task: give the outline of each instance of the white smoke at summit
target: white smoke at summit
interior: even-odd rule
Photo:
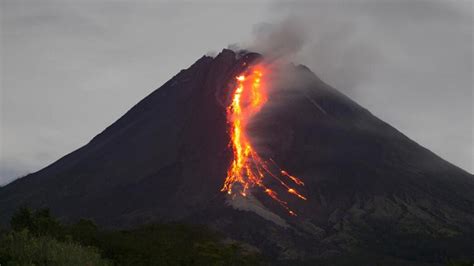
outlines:
[[[269,10],[270,16],[262,23],[254,25],[253,38],[246,47],[250,50],[262,53],[271,60],[283,60],[306,65],[322,80],[351,97],[379,117],[393,125],[404,133],[441,156],[472,172],[473,149],[472,98],[473,79],[473,10],[471,1],[412,1],[400,0],[362,1],[337,0],[331,1],[315,1],[277,2]]]

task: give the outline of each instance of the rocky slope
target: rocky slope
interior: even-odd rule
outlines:
[[[4,223],[19,205],[28,204],[33,207],[47,207],[67,221],[81,217],[92,218],[99,224],[111,227],[126,227],[158,221],[180,221],[205,224],[235,239],[249,243],[276,260],[310,260],[363,251],[413,262],[440,262],[449,257],[463,256],[474,257],[470,238],[474,232],[474,180],[472,175],[450,164],[414,142],[351,100],[320,80],[304,66],[286,66],[284,75],[276,71],[273,78],[279,81],[270,95],[271,101],[252,123],[251,130],[256,144],[265,156],[272,158],[281,166],[302,179],[306,184],[302,191],[309,199],[304,202],[285,197],[299,215],[293,218],[258,190],[249,197],[232,199],[220,191],[232,155],[229,149],[225,109],[229,100],[228,83],[249,64],[261,59],[261,55],[250,53],[239,56],[227,49],[214,58],[205,56],[145,98],[118,120],[84,146],[38,172],[27,176],[0,189],[0,218]]]

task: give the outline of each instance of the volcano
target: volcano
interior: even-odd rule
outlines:
[[[323,82],[305,66],[288,64],[284,69],[284,79],[281,70],[272,71],[272,80],[279,80],[267,95],[267,102],[246,126],[254,148],[262,158],[281,173],[297,178],[302,184],[296,184],[288,178],[285,182],[294,185],[304,200],[293,195],[274,178],[261,178],[266,189],[258,188],[257,181],[243,193],[234,193],[225,188],[225,180],[236,154],[232,144],[232,127],[229,123],[229,108],[238,76],[265,59],[259,54],[247,52],[238,53],[225,49],[215,57],[204,56],[187,69],[182,71],[141,101],[87,144],[45,168],[0,188],[0,221],[5,224],[16,209],[25,204],[37,208],[46,207],[63,220],[72,221],[84,217],[110,228],[125,228],[149,223],[174,221],[206,225],[233,239],[250,244],[277,262],[308,261],[359,253],[390,258],[397,262],[412,263],[437,263],[451,257],[474,257],[474,179],[472,175],[449,163],[419,145],[347,97]],[[291,214],[265,190],[270,189],[295,215]]]

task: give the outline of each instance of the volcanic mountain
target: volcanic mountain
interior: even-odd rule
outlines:
[[[450,164],[410,139],[322,81],[304,66],[288,65],[271,73],[276,87],[268,94],[268,101],[248,126],[252,141],[259,154],[300,179],[305,184],[297,187],[306,200],[287,194],[275,180],[265,180],[265,186],[279,195],[297,215],[291,215],[262,189],[250,188],[248,195],[229,194],[221,190],[235,155],[232,151],[228,112],[236,77],[263,59],[258,53],[223,51],[215,57],[204,56],[187,69],[183,70],[140,102],[86,145],[39,171],[22,178],[0,189],[0,218],[4,224],[18,207],[25,204],[35,207],[48,207],[56,215],[69,222],[85,216],[106,227],[122,228],[154,222],[168,222],[175,221],[207,225],[233,239],[248,243],[276,261],[305,261],[357,253],[393,258],[397,262],[441,262],[450,257],[473,257],[474,209],[474,179],[472,175]]]

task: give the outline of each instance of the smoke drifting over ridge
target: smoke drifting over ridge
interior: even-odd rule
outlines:
[[[310,8],[310,12],[304,9],[307,4],[300,6],[296,5],[293,10],[287,11],[284,4],[274,6],[279,12],[289,12],[283,18],[272,23],[265,22],[255,25],[253,31],[254,39],[247,45],[249,50],[264,54],[269,61],[282,60],[288,62],[307,64],[316,74],[324,76],[335,87],[342,90],[355,88],[365,80],[370,78],[374,64],[384,62],[383,54],[378,46],[371,43],[358,35],[361,26],[353,21],[344,19],[334,14],[335,10],[340,13],[339,9],[325,3],[324,7]],[[339,8],[347,8],[342,4]]]
[[[255,24],[253,32],[254,39],[243,46],[263,54],[271,60],[282,60],[307,65],[322,80],[348,95],[419,143],[427,147],[444,158],[471,172],[473,159],[472,81],[473,65],[472,34],[473,26],[472,2],[424,1],[341,1],[298,2],[294,3],[277,2],[271,8],[270,22]]]
[[[298,53],[308,41],[309,37],[305,29],[303,21],[295,17],[290,17],[277,24],[263,23],[255,25],[253,32],[255,39],[249,46],[249,50],[256,51],[265,55],[270,60],[283,58],[290,59]]]

